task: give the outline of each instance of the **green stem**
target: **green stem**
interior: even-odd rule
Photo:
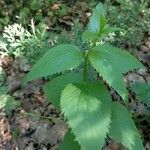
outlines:
[[[84,61],[83,74],[83,81],[86,82],[88,81],[88,66],[89,68],[88,59],[88,55],[89,51],[91,51],[96,45],[97,40],[96,38],[93,42],[91,47],[90,50],[87,50],[84,55],[85,60]]]

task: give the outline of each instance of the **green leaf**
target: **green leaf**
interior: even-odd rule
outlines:
[[[101,34],[104,35],[108,35],[110,33],[118,31],[125,31],[123,29],[116,27],[110,27],[108,26],[102,30]]]
[[[90,20],[88,24],[88,29],[83,33],[82,38],[82,39],[84,42],[89,41],[95,40],[97,37],[97,40],[99,36],[100,38],[101,33],[106,25],[105,12],[105,11],[102,4],[100,2],[96,7],[91,17],[90,16]]]
[[[90,16],[90,20],[88,26],[88,30],[93,33],[98,33],[103,29],[106,24],[105,15],[105,11],[103,6],[102,3],[99,3],[94,10],[94,11],[91,17]]]
[[[5,74],[1,66],[0,69],[0,86],[2,86],[5,80]]]
[[[21,105],[20,101],[15,100],[15,98],[6,93],[8,92],[8,91],[6,87],[4,86],[2,87],[0,87],[0,109],[3,108],[6,113],[9,114],[10,114],[13,109],[15,109]]]
[[[110,132],[109,134],[111,138],[121,143],[127,148],[130,150],[144,150],[143,144],[139,134],[131,117],[128,111],[123,105],[116,102],[115,101],[112,105],[112,114],[111,121]]]
[[[5,111],[8,115],[9,114],[13,111],[11,110],[14,110],[19,107],[21,106],[21,102],[17,100],[15,100],[15,98],[9,95],[7,95],[7,101],[5,107]]]
[[[100,32],[102,32],[102,31],[106,25],[106,20],[104,16],[102,15],[101,14],[100,23]]]
[[[98,51],[105,51],[107,55],[108,53],[112,55],[112,59],[114,59],[115,63],[121,72],[122,73],[124,74],[130,71],[141,68],[144,68],[144,65],[134,56],[130,54],[124,50],[118,48],[107,44],[105,44],[101,45],[102,46],[95,48],[98,49],[100,50]]]
[[[60,104],[60,100],[61,92],[66,86],[67,84],[72,83],[78,83],[82,81],[82,77],[81,73],[71,73],[67,74],[64,74],[60,76],[55,78],[51,81],[45,84],[44,87],[44,92],[49,101],[50,102],[57,108],[59,108]]]
[[[109,85],[117,91],[124,100],[127,100],[127,90],[123,79],[123,75],[122,74],[134,69],[143,68],[143,65],[134,57],[128,53],[117,48],[112,46],[106,45],[108,44],[102,44],[104,45],[99,45],[93,48],[94,49],[90,52],[88,56],[91,64],[103,78]]]
[[[42,4],[42,2],[41,1],[31,0],[30,3],[30,8],[34,10],[37,10],[41,8]]]
[[[82,38],[83,42],[95,40],[93,39],[97,38],[97,34],[89,31],[87,30],[82,34]]]
[[[32,80],[42,77],[47,77],[45,76],[51,75],[62,72],[66,70],[67,70],[78,67],[81,63],[83,61],[83,57],[81,52],[79,51],[78,47],[75,46],[70,44],[64,44],[57,46],[51,49],[47,52],[44,55],[33,67],[29,73],[28,73],[23,82],[25,83]]]
[[[76,140],[75,142],[75,136],[71,133],[71,129],[69,129],[69,130],[66,134],[62,143],[60,144],[59,149],[60,150],[81,150],[80,146]]]
[[[144,103],[147,104],[148,107],[150,107],[150,84],[142,83],[134,83],[134,85],[133,83],[131,87],[132,89],[135,93],[138,99]]]
[[[65,89],[63,91],[61,97],[61,105],[62,113],[63,111],[65,117],[68,121],[68,123],[72,130],[78,142],[81,146],[81,149],[88,150],[95,150],[102,149],[103,145],[104,145],[106,136],[109,130],[110,118],[111,97],[110,97],[109,93],[103,84],[90,84],[86,83],[88,84],[80,84],[76,86],[75,86],[71,84],[67,85]]]

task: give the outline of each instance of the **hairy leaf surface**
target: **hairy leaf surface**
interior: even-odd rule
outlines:
[[[60,150],[81,150],[80,146],[76,140],[75,142],[75,136],[74,136],[72,132],[71,134],[71,129],[69,129],[64,138],[62,143],[60,144],[59,149]]]
[[[60,76],[55,78],[49,82],[44,85],[44,92],[46,96],[47,97],[49,102],[50,102],[57,108],[59,108],[60,104],[60,100],[61,92],[66,86],[67,84],[72,83],[78,83],[82,81],[82,77],[81,73],[70,73],[68,74],[64,74]]]
[[[135,83],[131,86],[132,88],[132,89],[135,93],[138,99],[144,103],[148,105],[146,106],[149,106],[150,108],[150,84],[142,83]]]
[[[65,45],[60,45],[55,47],[51,49],[47,52],[44,55],[33,67],[29,73],[27,75],[24,80],[24,82],[27,82],[38,78],[43,77],[50,75],[51,75],[62,72],[63,71],[78,67],[81,63],[83,60],[82,54],[76,46],[68,44],[63,44]]]
[[[110,129],[110,134],[109,132],[110,137],[117,141],[121,143],[127,148],[130,150],[144,150],[143,144],[139,134],[131,117],[128,111],[123,105],[116,102],[115,101],[112,105],[112,113]]]
[[[113,60],[115,65],[118,67],[121,72],[122,73],[126,73],[135,69],[144,68],[143,64],[136,58],[135,57],[124,50],[118,48],[107,44],[102,44],[104,45],[100,45],[96,47],[95,46],[95,50],[102,52],[103,52],[107,55],[110,54]]]
[[[92,65],[103,78],[103,79],[107,81],[107,83],[117,91],[124,100],[127,100],[127,90],[125,84],[123,80],[123,73],[125,73],[131,70],[139,68],[144,66],[136,59],[136,58],[126,52],[112,46],[106,45],[108,44],[102,44],[104,45],[99,45],[95,47],[94,48],[89,54],[89,58],[90,62]]]
[[[106,136],[109,130],[110,118],[111,97],[110,97],[109,93],[103,84],[81,84],[77,86],[70,84],[69,83],[63,91],[61,97],[61,108],[64,115],[68,121],[68,123],[72,130],[77,140],[81,146],[81,150],[97,150],[102,148],[104,144]]]

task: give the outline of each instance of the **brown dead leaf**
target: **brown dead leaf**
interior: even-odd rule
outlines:
[[[64,122],[60,122],[60,123],[55,124],[53,127],[48,130],[46,139],[44,143],[46,144],[49,143],[53,146],[57,144],[61,139],[62,141],[62,139],[64,136],[67,130],[67,126]]]
[[[124,149],[123,148],[120,144],[113,141],[111,141],[108,146],[107,149],[108,150],[126,150]]]
[[[54,11],[59,9],[61,5],[59,2],[58,4],[54,4],[51,6],[51,10]]]

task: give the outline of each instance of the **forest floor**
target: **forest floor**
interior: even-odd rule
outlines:
[[[59,111],[55,109],[53,105],[47,102],[46,98],[43,93],[42,86],[46,82],[42,79],[29,83],[26,87],[22,87],[21,83],[23,78],[29,72],[32,67],[28,61],[28,60],[19,58],[15,59],[9,56],[5,56],[7,57],[0,58],[0,67],[2,67],[6,76],[5,82],[8,88],[10,94],[17,100],[21,102],[21,106],[14,110],[8,116],[1,108],[0,113],[0,150],[58,150],[58,146],[67,130],[67,126],[62,119]],[[131,72],[125,76],[126,82],[138,81],[150,83],[150,35],[146,35],[143,41],[141,46],[136,49],[134,47],[133,51],[134,55],[147,67],[147,70],[139,70],[135,72]],[[144,144],[146,149],[150,150],[150,120],[140,117],[149,114],[150,116],[150,110],[144,105],[138,102],[137,101],[135,96],[131,91],[129,94],[130,101],[129,106],[131,107],[131,111],[136,111],[137,117],[138,127],[140,131],[144,138]],[[107,145],[103,148],[106,150],[115,150],[124,149],[122,146],[110,140],[107,140]],[[117,97],[115,93],[112,92],[112,96]]]
[[[46,150],[48,149],[53,150],[57,150],[59,144],[67,130],[67,126],[62,120],[60,116],[60,112],[55,109],[53,105],[49,104],[43,94],[42,87],[44,83],[43,79],[29,83],[26,87],[21,87],[21,82],[23,78],[30,69],[31,67],[28,61],[20,59],[14,59],[11,57],[5,57],[0,59],[0,63],[1,67],[5,70],[6,77],[6,81],[5,81],[12,96],[14,96],[17,100],[21,101],[21,106],[15,110],[8,116],[1,110],[0,115],[0,134],[1,132],[0,141],[0,150],[18,150],[16,149],[23,150]],[[150,58],[149,60],[150,52],[150,45],[145,43],[150,43],[150,37],[147,37],[143,43],[140,47],[140,49],[135,50],[135,55],[148,67],[150,64]],[[136,81],[146,82],[150,83],[150,73],[142,70],[138,70],[140,71],[130,73],[125,77],[129,82],[133,81],[138,80]],[[145,138],[145,145],[148,146],[150,139],[150,120],[143,120],[139,123],[140,129]],[[150,111],[148,111],[144,105],[138,103],[130,92],[130,100],[131,108],[135,110],[138,114],[149,113],[150,115]],[[114,150],[120,150],[119,146],[118,146],[112,142],[108,144],[107,149]]]

